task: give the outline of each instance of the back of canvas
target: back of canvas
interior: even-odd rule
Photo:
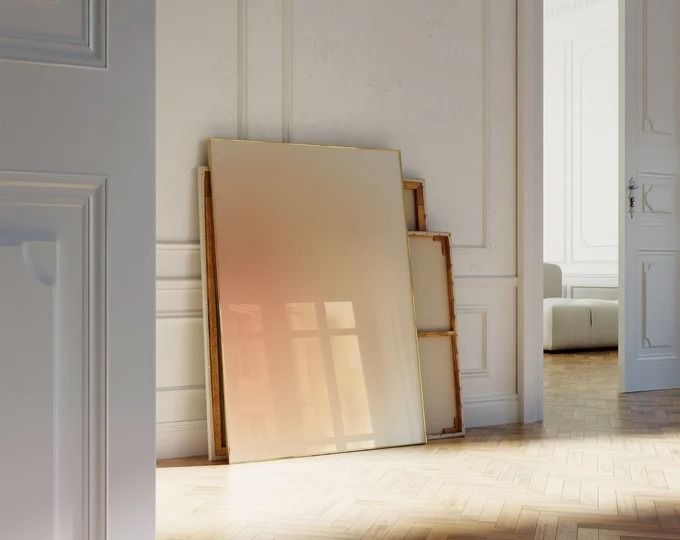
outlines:
[[[402,196],[400,155],[391,151],[211,139],[210,160],[213,182],[216,254],[225,380],[227,433],[231,463],[421,443],[425,440],[413,303]]]

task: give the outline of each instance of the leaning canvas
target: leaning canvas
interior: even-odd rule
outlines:
[[[228,449],[230,463],[424,443],[425,433],[412,289],[402,192],[400,154],[396,151],[210,139],[210,149],[216,261]]]

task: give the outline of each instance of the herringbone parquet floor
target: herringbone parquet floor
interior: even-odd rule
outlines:
[[[680,390],[617,395],[616,352],[545,357],[545,423],[468,430],[466,438],[421,446],[232,466],[167,467],[158,469],[157,526],[159,540],[276,539],[445,539],[489,538],[494,539],[680,539]]]

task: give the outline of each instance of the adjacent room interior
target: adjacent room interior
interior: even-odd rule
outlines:
[[[562,404],[555,396],[564,398],[565,390],[576,382],[569,374],[576,369],[581,380],[598,380],[605,395],[616,391],[619,381],[617,360],[618,334],[619,158],[619,12],[619,3],[615,0],[587,3],[577,10],[565,9],[564,3],[557,0],[546,0],[544,13],[543,176],[543,217],[544,293],[543,324],[545,404],[545,415],[560,417]],[[571,394],[583,397],[571,387]]]

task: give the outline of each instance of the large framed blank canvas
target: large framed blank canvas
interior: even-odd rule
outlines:
[[[400,156],[394,151],[211,139],[209,145],[222,354],[225,382],[225,409],[230,463],[422,443],[426,442],[415,323],[402,190]]]

